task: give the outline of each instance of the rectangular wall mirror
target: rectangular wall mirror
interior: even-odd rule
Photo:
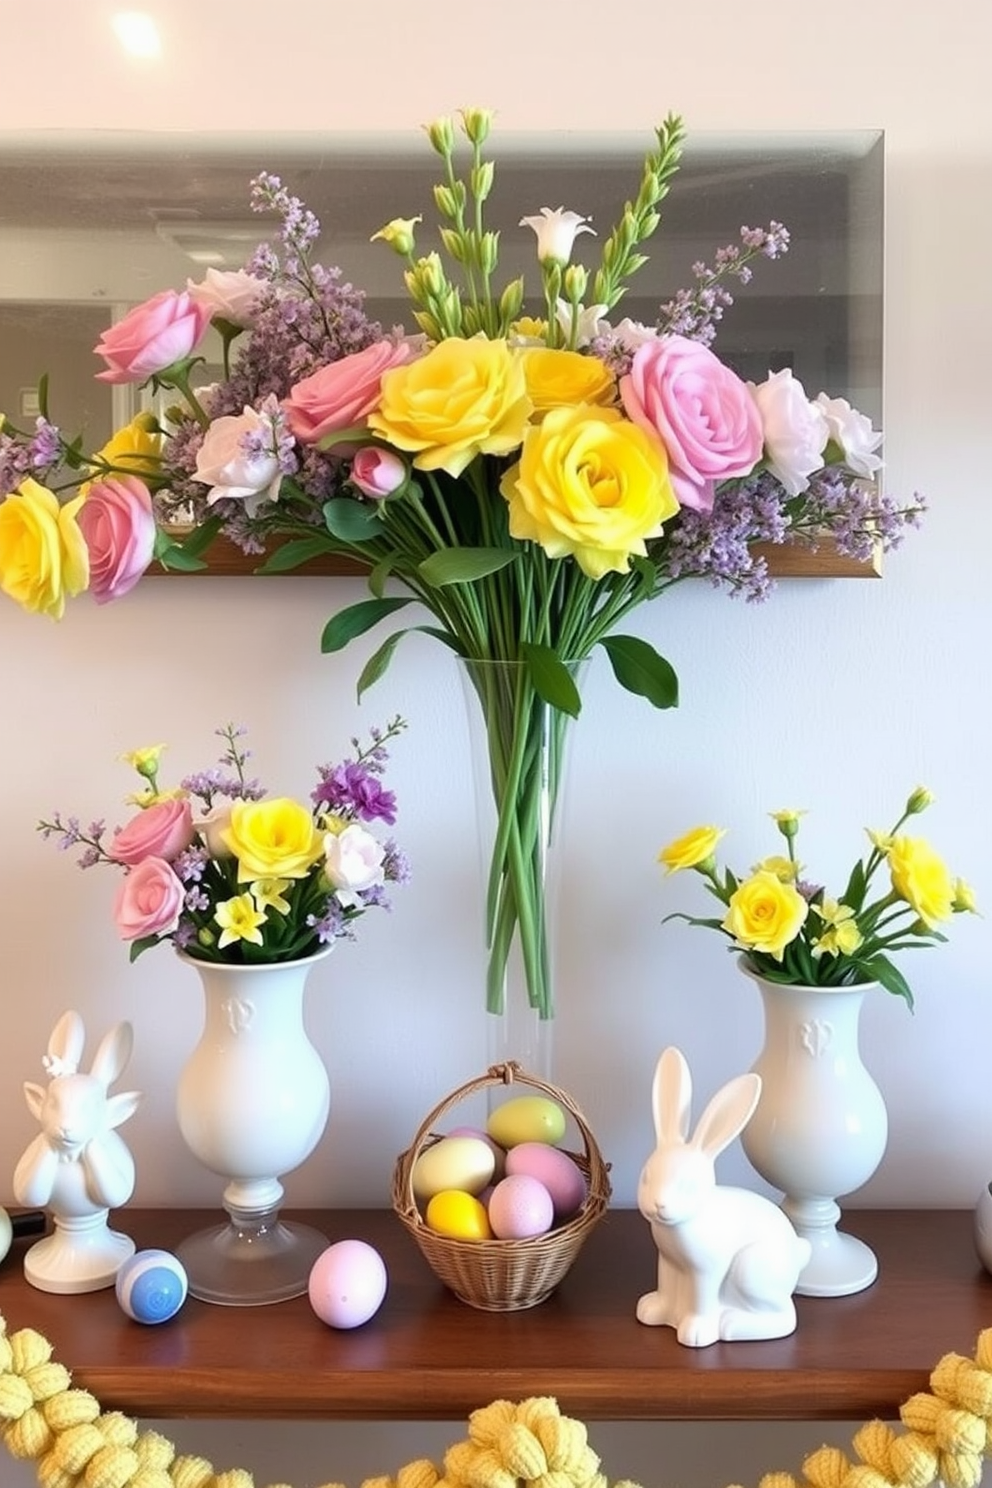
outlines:
[[[386,324],[411,323],[399,258],[370,236],[393,217],[423,215],[417,251],[435,247],[433,193],[439,164],[424,137],[318,138],[47,132],[0,139],[0,409],[22,426],[36,415],[35,386],[42,373],[51,375],[51,416],[67,434],[85,429],[88,446],[95,449],[135,410],[135,390],[97,384],[92,347],[110,321],[159,290],[202,278],[207,266],[240,267],[269,222],[249,209],[249,182],[262,169],[275,173],[318,214],[323,230],[316,256],[366,291],[368,307]],[[739,289],[720,329],[717,350],[741,375],[760,381],[769,370],[791,367],[813,397],[824,386],[881,423],[884,140],[877,130],[842,133],[691,135],[646,264],[633,282],[621,312],[650,324],[675,290],[691,282],[691,266],[737,238],[740,226],[782,221],[791,233],[791,251],[775,263],[758,260],[751,285]],[[529,288],[540,291],[533,234],[518,219],[545,206],[565,206],[586,215],[603,239],[636,189],[648,138],[562,133],[538,137],[494,136],[496,182],[489,205],[489,225],[500,230],[500,279],[524,273]],[[851,564],[802,566],[808,555],[775,553],[776,572],[853,572]],[[578,237],[575,258],[593,265],[598,239]],[[252,562],[234,556],[222,564],[225,571],[251,572]],[[331,560],[320,571],[350,572],[342,560]]]

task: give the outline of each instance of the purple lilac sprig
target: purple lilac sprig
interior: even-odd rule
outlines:
[[[99,863],[111,861],[103,846],[103,838],[107,826],[102,819],[94,821],[85,830],[81,827],[79,819],[74,816],[63,817],[57,810],[50,821],[43,820],[38,823],[38,831],[46,840],[53,836],[58,838],[56,845],[59,851],[67,852],[80,849],[77,864],[80,868],[87,869]]]
[[[717,250],[712,266],[700,261],[692,265],[694,287],[680,289],[672,299],[661,306],[657,326],[660,333],[681,335],[707,346],[715,340],[718,325],[727,309],[735,302],[726,282],[729,278],[745,286],[752,278],[751,261],[760,256],[775,260],[789,251],[790,233],[781,223],[772,220],[766,228],[740,227],[740,244],[731,244]]]
[[[350,741],[357,752],[357,758],[318,767],[320,781],[311,798],[317,810],[364,821],[381,820],[390,826],[396,822],[396,794],[383,788],[381,780],[389,758],[388,744],[406,725],[403,719],[396,717],[384,728],[373,727],[370,731],[370,743],[363,747],[356,736]]]
[[[266,794],[265,787],[256,779],[246,777],[245,767],[253,752],[239,746],[237,741],[247,733],[245,726],[229,723],[214,731],[225,743],[225,749],[217,765],[203,771],[190,773],[179,782],[181,790],[199,799],[209,812],[218,797],[226,799],[261,800]]]
[[[16,490],[28,478],[46,473],[56,467],[65,455],[65,447],[59,428],[40,415],[35,422],[35,432],[31,437],[10,425],[0,425],[11,430],[0,434],[0,496],[5,496]]]

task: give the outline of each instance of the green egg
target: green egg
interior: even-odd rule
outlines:
[[[564,1138],[566,1127],[566,1116],[561,1106],[549,1098],[535,1095],[512,1098],[495,1109],[489,1116],[486,1129],[489,1136],[501,1146],[508,1149],[526,1142],[541,1142],[555,1146]]]

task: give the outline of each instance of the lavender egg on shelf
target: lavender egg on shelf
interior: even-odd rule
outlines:
[[[386,1294],[388,1281],[386,1267],[378,1251],[368,1243],[358,1239],[346,1239],[331,1244],[314,1262],[308,1280],[308,1296],[310,1304],[317,1317],[330,1327],[347,1330],[361,1326],[372,1318],[379,1309]]]

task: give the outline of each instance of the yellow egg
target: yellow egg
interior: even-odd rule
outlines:
[[[492,1232],[485,1207],[479,1199],[465,1192],[448,1190],[437,1193],[429,1200],[425,1216],[427,1225],[436,1232],[454,1239],[473,1241],[492,1239]]]
[[[495,1164],[495,1154],[489,1143],[481,1136],[446,1136],[424,1148],[414,1163],[411,1175],[411,1182],[415,1198],[421,1203],[444,1190],[458,1190],[477,1195],[492,1181]]]
[[[563,1139],[566,1128],[566,1114],[555,1101],[543,1096],[522,1096],[510,1099],[498,1107],[490,1114],[486,1128],[488,1135],[503,1147],[509,1149],[526,1142],[540,1142],[555,1145]]]

